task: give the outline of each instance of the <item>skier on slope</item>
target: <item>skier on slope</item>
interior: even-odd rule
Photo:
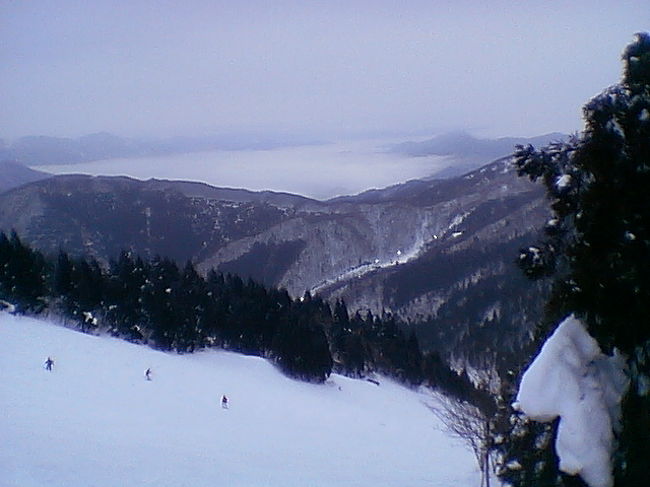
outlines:
[[[47,371],[52,371],[52,367],[54,363],[54,361],[48,355],[48,357],[44,364],[44,365]]]
[[[224,395],[226,394],[222,395],[221,404],[223,409],[228,409],[228,399],[226,395]]]
[[[145,372],[145,377],[147,381],[151,381],[151,369],[149,368],[147,368]]]

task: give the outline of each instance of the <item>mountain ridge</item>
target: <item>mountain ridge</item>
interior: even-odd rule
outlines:
[[[100,132],[76,137],[59,137],[40,135],[32,135],[21,137],[9,143],[0,141],[0,159],[12,159],[26,165],[39,165],[75,164],[107,159],[134,157],[146,157],[216,150],[267,150],[281,147],[307,145],[319,145],[325,143],[315,138],[289,135],[235,134],[228,133],[206,136],[175,136],[163,138],[146,138],[124,137],[105,132]]]
[[[506,157],[512,154],[516,145],[523,145],[544,146],[552,142],[564,140],[569,136],[556,132],[530,137],[516,137],[482,138],[476,137],[465,131],[456,131],[439,135],[423,141],[408,141],[393,145],[388,148],[390,152],[402,154],[410,157],[447,156],[450,160],[449,166],[435,174],[437,178],[458,176],[497,159]]]
[[[0,179],[0,193],[1,193],[22,185],[50,177],[50,174],[32,169],[15,161],[5,160],[0,162],[0,175],[3,175]]]

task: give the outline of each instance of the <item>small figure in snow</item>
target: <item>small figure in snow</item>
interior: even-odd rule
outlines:
[[[149,368],[147,368],[145,372],[145,377],[147,381],[151,381],[151,369]]]
[[[223,409],[228,409],[228,399],[226,395],[224,395],[226,394],[222,395],[221,404]]]
[[[48,357],[44,364],[46,370],[51,371],[54,363],[54,361],[48,355]]]

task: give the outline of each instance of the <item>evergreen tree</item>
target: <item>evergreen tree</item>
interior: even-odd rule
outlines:
[[[647,480],[647,453],[650,449],[650,391],[647,385],[650,374],[650,323],[647,306],[650,301],[650,180],[650,35],[643,33],[623,52],[624,72],[622,82],[609,88],[586,104],[583,111],[586,125],[583,133],[564,144],[555,144],[539,152],[530,146],[518,148],[514,158],[520,174],[544,181],[555,217],[547,223],[545,242],[522,250],[519,261],[528,276],[553,275],[555,279],[551,313],[560,317],[573,312],[587,324],[589,331],[607,352],[615,348],[627,354],[631,385],[624,403],[623,424],[615,465],[616,486],[643,485]]]
[[[117,261],[111,262],[105,294],[105,302],[107,318],[112,325],[113,333],[137,341],[145,338],[143,332],[147,327],[147,318],[143,308],[143,295],[146,285],[146,281],[144,264],[139,258],[134,260],[130,252],[122,251]]]
[[[368,371],[369,361],[369,357],[366,351],[366,342],[364,338],[364,324],[362,319],[359,314],[354,321],[350,320],[346,304],[343,300],[336,300],[330,330],[330,338],[332,353],[335,358],[336,366],[336,370],[343,374],[354,377],[361,377]]]
[[[278,326],[272,345],[272,356],[277,365],[287,374],[307,381],[324,382],[330,375],[333,363],[329,348],[329,344],[323,328],[320,324],[310,319],[310,311],[315,310],[310,304],[311,299],[297,302],[286,318]]]
[[[68,295],[72,290],[74,286],[72,272],[73,274],[73,268],[72,263],[67,253],[61,250],[59,253],[55,266],[53,279],[52,290],[55,296],[60,297]]]
[[[223,275],[211,269],[208,273],[206,280],[206,288],[205,305],[202,310],[200,318],[201,326],[204,335],[204,339],[207,345],[216,345],[223,346],[223,330],[226,319],[226,309],[224,297],[225,293],[225,281]]]
[[[208,299],[206,282],[198,273],[192,263],[188,261],[185,266],[180,279],[177,301],[179,321],[175,342],[175,347],[178,352],[193,352],[195,348],[203,346],[205,334],[202,322]]]
[[[47,271],[46,262],[42,254],[23,244],[14,230],[8,239],[4,233],[0,233],[0,297],[15,304],[19,311],[40,312],[45,306],[45,297],[48,293],[46,282]]]
[[[97,262],[93,259],[89,262],[83,258],[75,261],[71,268],[72,270],[72,285],[64,298],[71,316],[79,323],[82,331],[87,332],[97,327],[97,319],[95,315],[99,312],[104,295],[104,276]]]
[[[414,384],[419,384],[422,380],[422,354],[418,340],[414,330],[411,331],[405,344],[405,348],[404,379],[409,383]]]
[[[95,259],[80,259],[76,266],[76,283],[79,306],[83,310],[93,310],[98,309],[102,302],[103,297],[104,277],[101,269],[98,263]]]
[[[176,263],[169,259],[156,257],[148,270],[147,277],[140,278],[136,270],[132,271],[143,281],[140,301],[145,319],[146,326],[151,329],[151,338],[157,347],[163,350],[171,350],[177,338],[177,331],[180,321],[180,310],[178,305],[180,281],[180,271]]]

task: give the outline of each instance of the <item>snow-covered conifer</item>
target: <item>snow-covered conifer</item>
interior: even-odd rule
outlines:
[[[546,241],[522,250],[519,261],[528,276],[553,275],[556,281],[550,313],[555,316],[566,316],[573,312],[586,324],[588,331],[607,354],[617,349],[628,357],[631,385],[623,404],[623,426],[614,460],[615,485],[640,485],[647,480],[647,453],[650,448],[650,395],[647,387],[643,387],[650,375],[650,322],[646,305],[650,300],[650,139],[650,123],[646,114],[650,107],[650,35],[642,32],[623,52],[624,73],[621,82],[605,90],[586,104],[584,110],[585,131],[563,144],[555,144],[538,151],[529,146],[518,148],[514,160],[520,174],[544,181],[554,214],[552,225],[546,225]]]

